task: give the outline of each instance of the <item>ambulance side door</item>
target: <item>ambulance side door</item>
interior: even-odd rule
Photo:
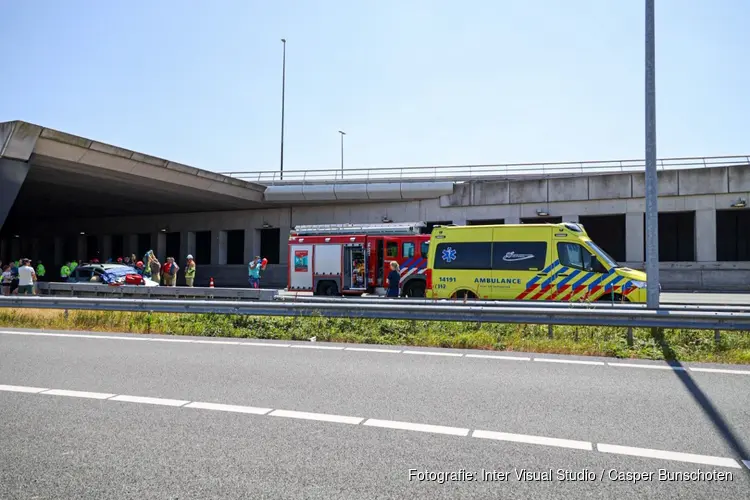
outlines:
[[[494,237],[493,252],[493,298],[500,300],[527,300],[540,298],[534,291],[534,285],[541,281],[547,279],[547,265],[549,249],[548,240],[546,229],[536,230],[521,230],[510,232],[506,229],[498,228]]]

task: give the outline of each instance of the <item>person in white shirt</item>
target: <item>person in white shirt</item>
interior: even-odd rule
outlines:
[[[36,280],[36,274],[30,263],[32,262],[28,259],[24,259],[22,266],[18,270],[19,279],[18,294],[21,295],[34,295],[34,283]]]
[[[10,295],[10,291],[13,278],[10,265],[5,265],[2,274],[0,278],[0,285],[2,288],[2,295],[6,296]]]

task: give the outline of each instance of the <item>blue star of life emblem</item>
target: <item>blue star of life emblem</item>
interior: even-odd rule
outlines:
[[[456,250],[451,247],[448,247],[442,251],[442,260],[449,263],[453,261],[457,258]]]

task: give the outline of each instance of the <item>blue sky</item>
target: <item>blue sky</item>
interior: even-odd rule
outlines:
[[[532,0],[517,2],[494,0],[385,0],[370,3],[333,0],[269,2],[232,0],[205,2],[177,0],[112,2],[70,0],[60,2],[4,2],[0,8],[0,30],[5,40],[0,85],[0,121],[20,119],[213,171],[278,170],[279,156],[282,36],[287,39],[285,170],[339,168],[339,129],[345,130],[345,161],[348,168],[642,158],[644,149],[643,100],[644,0]],[[659,157],[747,154],[750,113],[750,68],[748,62],[750,1],[657,0],[657,120]]]

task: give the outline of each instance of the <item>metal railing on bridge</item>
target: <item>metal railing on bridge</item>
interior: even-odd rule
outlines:
[[[396,167],[309,170],[288,170],[283,172],[283,177],[279,171],[256,171],[221,172],[227,176],[264,185],[356,183],[446,181],[464,181],[488,179],[527,177],[545,177],[579,175],[591,175],[613,173],[631,173],[645,170],[645,160],[620,160],[542,163],[521,163],[474,165],[455,165]],[[693,157],[666,158],[657,160],[657,168],[662,171],[672,170],[750,165],[750,155],[738,156]]]

